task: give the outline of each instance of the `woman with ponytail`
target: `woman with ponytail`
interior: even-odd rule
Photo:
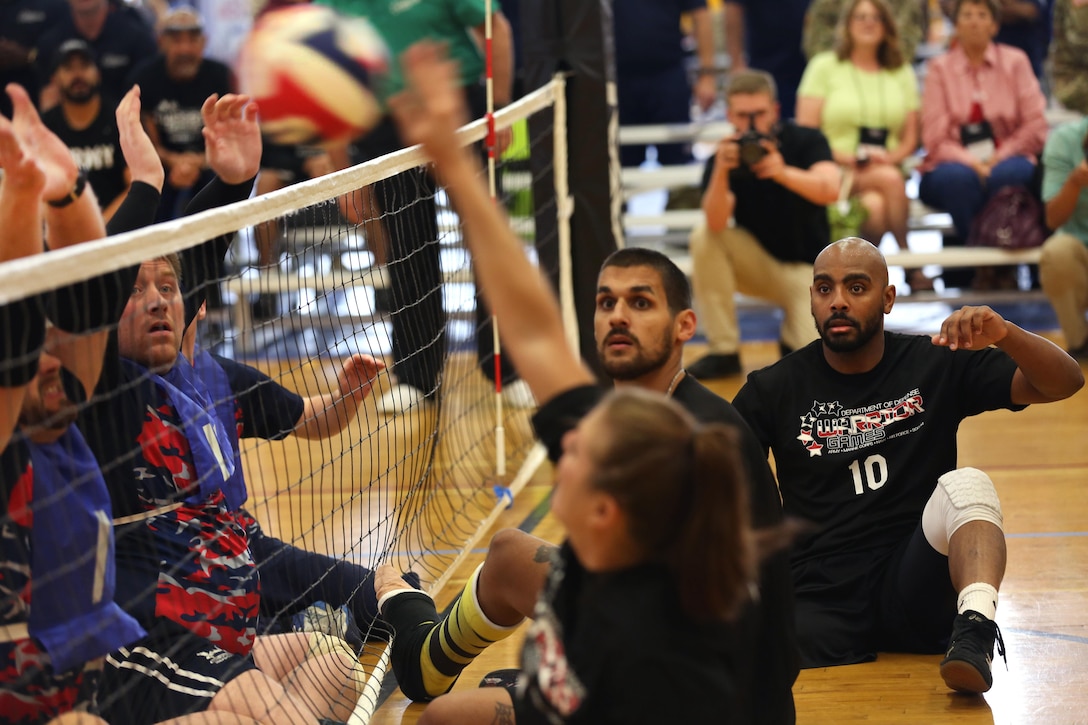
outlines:
[[[452,66],[435,46],[419,45],[401,58],[408,90],[390,103],[406,141],[423,145],[461,218],[481,291],[496,315],[504,348],[541,405],[532,423],[556,468],[552,513],[567,530],[564,544],[539,551],[551,565],[523,645],[520,676],[515,688],[460,689],[447,695],[467,660],[511,630],[490,619],[472,602],[477,588],[469,585],[454,612],[442,619],[427,594],[406,588],[391,566],[375,570],[381,615],[394,630],[391,663],[404,692],[415,699],[433,699],[419,723],[572,723],[749,722],[737,688],[736,642],[747,635],[729,624],[749,595],[756,573],[756,556],[748,520],[747,481],[735,427],[699,424],[671,397],[684,375],[679,365],[665,395],[627,386],[611,392],[601,389],[568,341],[551,286],[527,260],[519,242],[479,181],[478,161],[454,137],[465,111]],[[639,365],[658,341],[629,328],[611,339],[615,355]],[[657,293],[641,288],[634,306],[647,309],[663,304]],[[602,287],[598,304],[612,304],[610,295]]]

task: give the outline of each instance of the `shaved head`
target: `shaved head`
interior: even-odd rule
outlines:
[[[829,245],[822,250],[814,262],[814,275],[819,275],[821,270],[833,266],[848,266],[868,274],[875,284],[881,287],[888,286],[889,278],[887,263],[883,255],[876,246],[867,240],[856,237],[847,237]]]
[[[895,288],[889,284],[887,263],[878,249],[868,241],[857,237],[847,237],[824,248],[814,261],[811,294],[812,314],[824,345],[825,353],[836,355],[837,364],[860,364],[862,369],[878,360],[882,351],[883,316],[890,312],[895,298]]]

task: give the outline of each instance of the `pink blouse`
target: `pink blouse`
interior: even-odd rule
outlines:
[[[1046,101],[1024,51],[1006,45],[991,43],[987,49],[981,67],[972,67],[961,47],[957,46],[930,62],[926,74],[922,103],[922,142],[927,153],[920,169],[924,173],[944,162],[957,162],[970,165],[974,159],[960,141],[960,127],[968,122],[974,100],[979,101],[984,117],[991,125],[997,147],[993,161],[997,162],[1016,155],[1025,156],[1035,162],[1044,145],[1049,126],[1044,114]]]

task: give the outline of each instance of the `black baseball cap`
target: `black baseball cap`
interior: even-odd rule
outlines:
[[[59,47],[54,55],[52,69],[53,73],[73,56],[79,55],[83,57],[92,64],[96,63],[96,54],[92,47],[84,40],[77,38],[72,38],[63,42]]]

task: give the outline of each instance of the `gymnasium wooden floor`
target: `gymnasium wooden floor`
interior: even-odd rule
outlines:
[[[994,664],[995,687],[983,697],[956,695],[946,689],[937,672],[938,656],[881,655],[876,663],[803,671],[794,689],[799,723],[975,724],[1044,725],[1088,723],[1088,467],[1088,393],[1083,391],[1068,401],[1030,408],[1018,414],[1001,411],[975,417],[960,427],[960,463],[985,469],[993,478],[1002,497],[1009,551],[1007,572],[997,615],[1008,650],[1008,669],[999,658]],[[348,551],[364,563],[386,556],[412,563],[433,581],[444,562],[430,563],[391,541],[389,534],[404,517],[423,515],[443,520],[444,503],[431,504],[429,512],[395,510],[407,493],[382,487],[397,453],[408,452],[401,465],[441,469],[456,452],[440,451],[432,459],[425,421],[410,431],[384,434],[372,409],[364,408],[358,425],[379,431],[367,450],[353,450],[349,462],[328,454],[342,449],[334,443],[297,444],[247,459],[250,480],[299,480],[292,472],[317,470],[314,489],[305,484],[288,496],[272,496],[274,486],[255,492],[254,505],[274,530],[331,552]],[[550,472],[546,464],[494,526],[523,526],[537,535],[558,542],[562,533],[550,515],[541,516],[550,488]],[[473,688],[489,670],[516,666],[521,637],[520,632],[486,652],[464,674],[456,688]],[[416,723],[423,706],[408,703],[397,689],[382,702],[372,723]],[[487,536],[437,595],[440,609],[454,598],[481,557]],[[741,352],[747,370],[772,362],[778,356],[774,343],[750,343]],[[479,480],[442,483],[469,498],[480,496],[480,508],[490,505],[489,487],[479,485],[489,464],[481,462]],[[342,481],[345,469],[369,471],[379,483],[367,496]],[[717,393],[731,399],[742,381],[739,377],[712,385]],[[517,446],[527,441],[523,417],[506,430]],[[448,550],[441,534],[435,542],[414,541],[407,548]],[[368,531],[364,550],[356,549],[357,534]],[[703,351],[691,345],[688,358],[697,359]]]

